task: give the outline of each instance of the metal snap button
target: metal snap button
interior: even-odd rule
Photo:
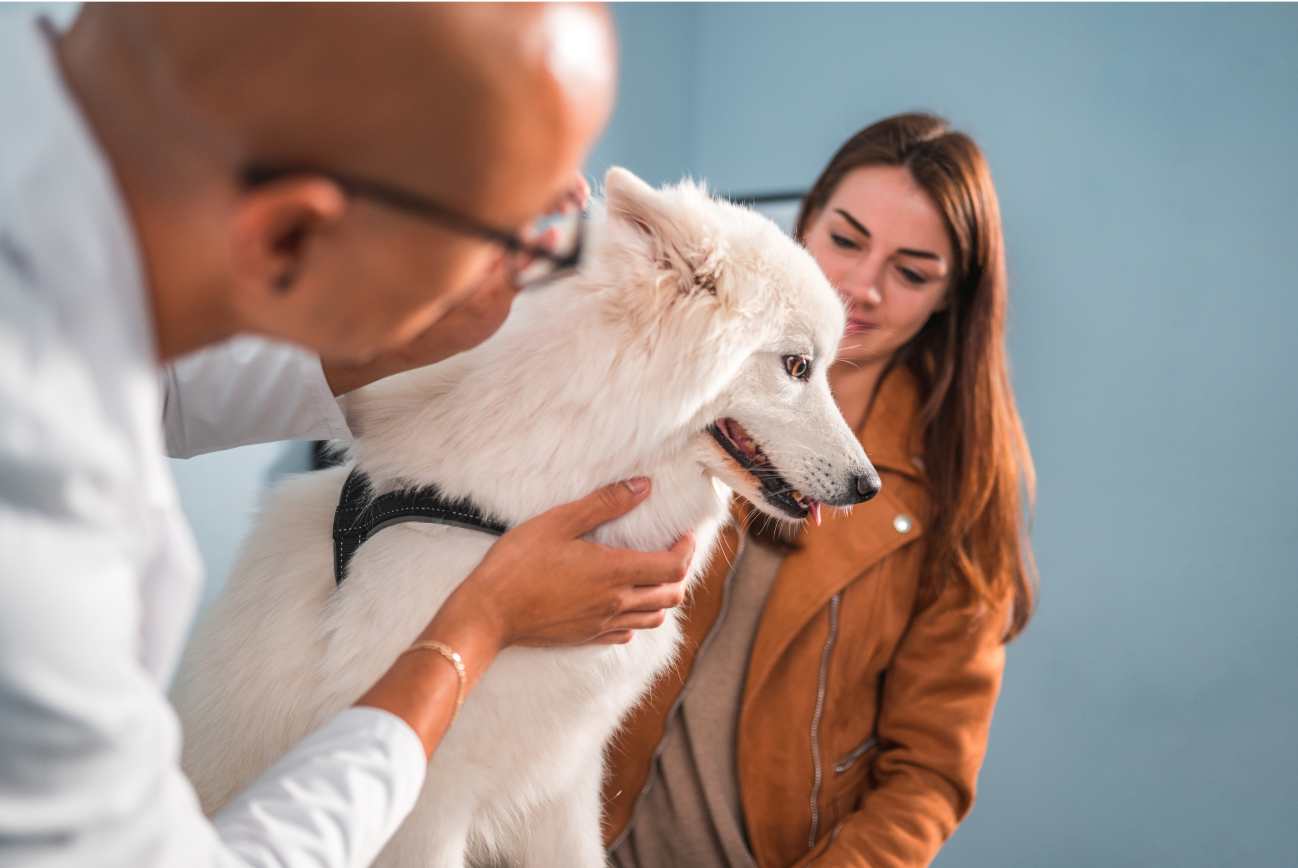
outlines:
[[[899,514],[894,519],[893,523],[894,527],[898,532],[903,533],[909,532],[912,528],[913,524],[911,519],[907,516],[903,514]]]

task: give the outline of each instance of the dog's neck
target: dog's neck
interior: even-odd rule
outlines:
[[[728,490],[714,485],[699,462],[700,434],[711,420],[709,406],[727,375],[719,359],[704,358],[705,347],[687,359],[661,358],[651,331],[637,330],[622,322],[610,323],[608,300],[588,291],[577,277],[524,298],[499,334],[476,349],[448,361],[389,379],[349,397],[349,414],[360,435],[350,451],[380,492],[404,485],[437,485],[449,498],[468,498],[488,513],[512,525],[613,482],[644,474],[653,480],[654,492],[646,503],[602,534],[607,542],[641,549],[665,548],[682,532],[723,511]]]

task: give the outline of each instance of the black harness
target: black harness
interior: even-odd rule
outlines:
[[[425,522],[465,528],[500,536],[508,530],[506,525],[488,519],[469,501],[447,501],[435,486],[397,490],[374,498],[368,477],[358,467],[350,473],[342,489],[336,511],[333,530],[334,548],[334,568],[336,583],[341,585],[351,559],[362,544],[381,529],[401,522]]]

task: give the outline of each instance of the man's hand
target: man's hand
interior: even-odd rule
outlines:
[[[448,600],[427,631],[431,635],[461,620],[483,622],[486,618],[501,646],[629,642],[634,630],[658,627],[665,619],[665,610],[681,604],[685,593],[684,580],[693,556],[693,535],[684,536],[667,552],[640,552],[609,547],[583,540],[583,536],[600,525],[630,511],[649,494],[649,480],[641,479],[606,487],[578,501],[555,508],[509,531],[495,544],[479,566]]]
[[[626,643],[636,630],[654,628],[664,622],[665,610],[683,602],[686,577],[695,549],[692,533],[680,538],[669,551],[645,553],[608,547],[580,539],[594,528],[630,511],[649,494],[649,480],[639,479],[606,487],[576,502],[559,506],[509,531],[496,542],[481,563],[453,593],[416,641],[434,640],[450,647],[462,657],[466,688],[471,691],[500,651],[511,645],[561,645]],[[401,654],[390,669],[356,704],[388,710],[412,725],[430,755],[451,721],[460,686],[456,670],[438,653]]]

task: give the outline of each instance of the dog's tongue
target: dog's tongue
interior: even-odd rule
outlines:
[[[821,526],[821,519],[820,504],[814,500],[809,499],[809,508],[811,516],[817,526]]]

